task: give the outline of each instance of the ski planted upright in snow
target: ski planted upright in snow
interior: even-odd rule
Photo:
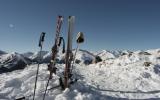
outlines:
[[[56,33],[55,42],[52,48],[52,55],[50,63],[48,66],[48,70],[50,71],[50,78],[49,76],[50,80],[52,78],[52,74],[55,73],[56,75],[56,69],[58,68],[55,67],[56,61],[55,61],[57,54],[58,53],[61,42],[63,39],[63,54],[65,52],[65,48],[64,41],[63,37],[60,36],[60,30],[62,25],[63,19],[63,17],[62,16],[58,16],[56,29]]]
[[[61,46],[61,41],[63,41],[63,51],[62,51],[64,54],[65,50],[65,45],[63,37],[60,36],[60,30],[62,25],[63,19],[63,17],[62,16],[58,16],[57,20],[56,33],[55,42],[52,48],[52,55],[51,60],[48,66],[48,69],[50,73],[49,78],[47,82],[46,88],[45,91],[43,98],[43,100],[45,100],[45,96],[46,94],[47,88],[49,84],[50,79],[52,79],[52,75],[53,73],[56,74],[56,69],[57,69],[55,65],[56,65],[56,57],[59,50],[60,44]]]
[[[65,65],[64,80],[64,88],[68,88],[69,86],[69,80],[72,74],[70,73],[71,63],[72,59],[73,61],[72,47],[72,43],[73,33],[73,29],[75,18],[75,16],[69,16],[68,21],[68,31],[67,44],[66,57],[65,61]]]

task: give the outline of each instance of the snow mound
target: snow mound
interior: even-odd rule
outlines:
[[[100,58],[103,60],[105,60],[115,58],[115,56],[112,52],[105,50],[103,50],[99,52],[95,55],[102,57]]]
[[[100,57],[101,57],[102,60],[114,59],[124,55],[127,55],[132,53],[134,53],[128,50],[118,51],[113,51],[103,50],[101,51],[95,52],[94,55],[96,55]]]
[[[76,58],[75,59],[80,61],[81,63],[86,64],[90,64],[94,62],[95,62],[96,58],[96,56],[88,51],[84,50],[79,50],[78,52],[77,50]],[[75,50],[74,49],[73,54],[75,54]]]

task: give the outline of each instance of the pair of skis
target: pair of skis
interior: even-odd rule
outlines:
[[[68,88],[69,86],[69,82],[68,82],[70,74],[71,74],[70,72],[72,53],[72,43],[73,29],[75,17],[73,16],[69,16],[68,21],[68,33],[67,46],[65,62],[66,64],[64,75],[64,79],[62,78],[60,78],[60,85],[62,88],[63,89]],[[65,45],[64,45],[65,43],[63,38],[61,37],[60,36],[60,31],[62,24],[63,18],[62,16],[58,16],[58,18],[56,30],[56,34],[55,43],[53,47],[52,48],[52,57],[49,65],[48,66],[48,70],[50,71],[50,75],[48,80],[47,83],[45,90],[44,97],[43,95],[43,100],[45,100],[45,96],[47,91],[47,88],[49,84],[50,79],[52,79],[52,75],[53,73],[56,74],[56,69],[57,69],[55,65],[56,65],[56,57],[59,50],[60,45],[62,40],[63,40],[63,54],[65,51]]]

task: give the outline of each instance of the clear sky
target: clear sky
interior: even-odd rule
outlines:
[[[0,0],[0,50],[2,50],[10,52],[14,51],[19,52],[23,52],[32,51],[34,52],[39,50],[38,45],[39,36],[41,32],[47,32],[44,45],[44,50],[50,50],[54,42],[55,32],[56,19],[57,15],[64,15],[64,23],[62,27],[62,34],[66,40],[67,28],[67,19],[69,15],[74,15],[76,18],[75,22],[74,39],[74,43],[73,47],[75,47],[75,38],[76,34],[80,31],[84,32],[85,36],[85,43],[81,45],[82,50],[83,49],[94,51],[105,49],[110,50],[122,50],[126,49],[131,50],[142,50],[158,48],[160,47],[160,0]]]

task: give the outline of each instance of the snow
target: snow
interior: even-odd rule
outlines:
[[[83,63],[82,64],[86,62],[90,63],[94,61],[95,61],[95,55],[85,50],[81,50],[77,51],[77,53],[75,59],[79,60]],[[75,54],[75,51],[73,51],[73,54]]]
[[[96,55],[101,57],[103,61],[104,60],[114,58],[115,58],[115,55],[112,53],[108,51],[104,50],[101,51],[97,53],[96,54]]]
[[[34,54],[29,57],[31,59],[37,61],[39,61],[40,54],[40,50],[39,52],[35,52]],[[48,55],[48,51],[41,51],[41,55],[42,59],[44,55],[45,56],[47,53]]]
[[[102,57],[102,62],[96,63],[92,63],[88,65],[83,63],[75,64],[73,72],[74,73],[74,77],[79,78],[77,82],[71,85],[71,87],[66,89],[63,92],[60,88],[51,89],[46,95],[46,100],[122,100],[135,99],[160,100],[160,58],[159,60],[160,54],[160,49],[153,49],[155,50],[139,51],[132,52],[128,51],[111,51],[103,50],[98,52],[94,54],[87,51],[83,50],[78,51],[76,58],[82,61],[90,59],[92,60],[95,59],[95,55]],[[12,100],[16,98],[25,96],[27,100],[32,100],[33,91],[36,72],[37,64],[32,64],[21,70],[16,70],[11,72],[0,74],[0,100]],[[44,64],[40,64],[40,68],[38,77],[38,81],[36,95],[36,100],[41,100],[43,97],[44,91],[49,74],[47,70],[47,64],[43,63]],[[65,65],[63,64],[57,64],[58,71],[56,76],[54,73],[50,83],[48,89],[59,85],[59,76],[61,76]],[[151,62],[150,65],[145,65],[144,62]],[[49,57],[51,55],[48,53],[46,53],[45,57]],[[61,54],[58,55],[59,58],[65,55]],[[149,55],[143,52],[151,53]]]

